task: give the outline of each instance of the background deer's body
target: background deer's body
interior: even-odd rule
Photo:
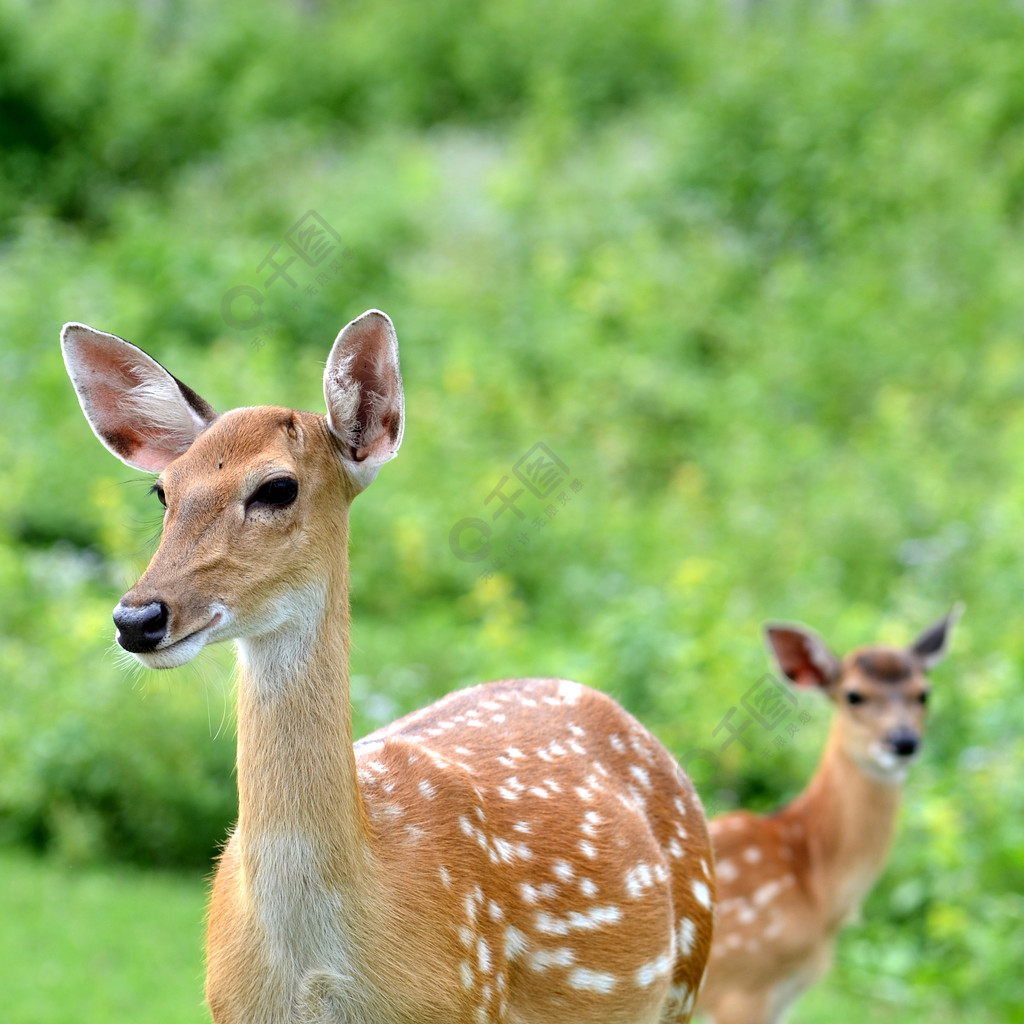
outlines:
[[[816,635],[794,627],[769,627],[768,636],[784,674],[797,685],[821,687],[837,705],[822,759],[809,785],[794,801],[770,817],[739,811],[713,819],[710,825],[716,856],[719,900],[713,952],[699,1006],[718,1024],[777,1024],[797,997],[828,969],[837,932],[856,912],[885,865],[908,766],[919,747],[929,686],[923,673],[944,655],[955,613],[925,632],[909,650],[879,647],[857,649],[840,662]]]
[[[656,1024],[689,1020],[710,947],[714,890],[710,843],[701,809],[689,781],[658,742],[611,699],[572,682],[516,679],[457,693],[353,745],[349,707],[347,524],[349,503],[397,449],[401,436],[401,385],[393,330],[385,315],[372,311],[347,326],[334,345],[325,376],[328,417],[270,407],[237,410],[220,416],[138,349],[76,324],[64,329],[65,357],[88,419],[104,443],[132,466],[162,473],[155,489],[167,505],[162,543],[145,574],[115,609],[119,642],[153,668],[181,665],[211,640],[237,639],[239,658],[238,735],[239,820],[219,864],[209,909],[207,993],[216,1024],[335,1022],[433,1024]]]

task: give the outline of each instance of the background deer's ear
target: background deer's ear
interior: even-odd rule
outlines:
[[[167,464],[187,450],[201,431],[215,419],[217,414],[202,398],[172,375],[144,351],[118,337],[98,331],[80,323],[67,323],[61,332],[61,345],[66,367],[86,418],[99,439],[115,456],[134,468],[153,473],[160,473]]]
[[[840,661],[832,652],[822,638],[812,631],[797,626],[777,624],[769,624],[765,630],[767,643],[781,671],[796,685],[827,689],[838,680],[841,667]]]
[[[369,310],[351,322],[339,333],[329,356],[324,376],[324,390],[329,428],[339,443],[348,473],[361,490],[370,484],[383,464],[397,454],[404,431],[404,395],[400,370],[397,337],[390,317],[378,310]]]
[[[929,627],[920,634],[909,649],[910,653],[917,658],[924,670],[929,670],[939,663],[947,654],[953,630],[964,609],[964,605],[958,602],[946,617]]]

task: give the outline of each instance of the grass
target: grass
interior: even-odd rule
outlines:
[[[202,929],[205,886],[199,877],[93,867],[70,870],[65,865],[6,850],[0,853],[0,991],[3,995],[2,1018],[9,1024],[108,1024],[117,1020],[145,1024],[198,1024],[209,1019],[202,1004]]]

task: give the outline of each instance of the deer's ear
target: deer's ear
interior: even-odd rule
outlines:
[[[769,624],[766,628],[766,640],[782,672],[796,685],[828,689],[839,677],[841,665],[839,660],[820,636],[805,628],[791,625]]]
[[[351,322],[339,333],[329,356],[324,376],[324,390],[329,428],[339,443],[349,475],[361,489],[370,484],[383,464],[397,454],[404,431],[404,395],[400,369],[397,337],[390,317],[378,310],[369,310]]]
[[[200,432],[216,418],[216,412],[196,393],[179,381],[144,351],[118,337],[98,331],[80,323],[67,323],[61,332],[61,345],[66,367],[88,422],[102,443],[116,456],[130,466],[147,472],[158,473],[170,462],[188,449]]]
[[[958,602],[948,615],[922,632],[910,647],[910,653],[917,658],[924,670],[928,671],[940,662],[947,655],[953,629],[964,609],[964,605]]]

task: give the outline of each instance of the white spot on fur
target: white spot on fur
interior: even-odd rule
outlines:
[[[562,882],[567,883],[571,881],[575,875],[575,870],[569,862],[562,860],[552,863],[552,871]]]
[[[566,680],[558,680],[558,694],[566,704],[574,704],[582,697],[583,687],[578,683]]]
[[[782,891],[782,884],[777,880],[772,880],[764,884],[753,893],[752,900],[754,906],[761,908],[774,899]]]
[[[733,882],[738,878],[739,872],[735,865],[731,860],[726,859],[718,862],[716,868],[718,877],[722,882],[729,883]]]
[[[643,988],[650,987],[656,980],[669,974],[672,966],[672,957],[670,953],[664,953],[653,961],[640,967],[636,972],[635,977],[637,986]]]
[[[540,950],[530,955],[529,960],[530,967],[535,971],[539,972],[547,970],[553,967],[564,967],[571,966],[575,961],[575,951],[564,947],[560,947],[552,950]]]
[[[567,980],[570,987],[582,991],[587,991],[602,994],[610,994],[616,986],[618,980],[609,973],[596,971],[585,968],[574,968],[569,974]]]
[[[692,880],[691,887],[694,895],[698,902],[707,909],[711,909],[711,900],[710,891],[708,885],[702,881],[698,880]]]
[[[626,872],[625,881],[626,891],[628,896],[633,899],[639,899],[646,890],[652,887],[653,883],[651,867],[645,863],[640,863]]]
[[[528,948],[526,937],[522,932],[513,926],[507,926],[505,933],[505,956],[508,961],[513,961],[526,952]]]
[[[684,917],[679,922],[677,929],[677,943],[678,951],[681,956],[689,956],[692,952],[694,947],[696,936],[696,927],[694,923],[691,919]]]
[[[551,899],[558,895],[560,888],[553,883],[544,883],[539,886],[535,886],[529,883],[520,883],[520,891],[522,900],[527,904],[534,905],[544,899]]]
[[[559,918],[547,912],[540,912],[536,915],[535,924],[537,931],[546,934],[564,936],[573,931],[591,931],[607,925],[616,923],[622,919],[622,911],[614,905],[604,907],[593,907],[584,912],[570,911],[566,916]]]

